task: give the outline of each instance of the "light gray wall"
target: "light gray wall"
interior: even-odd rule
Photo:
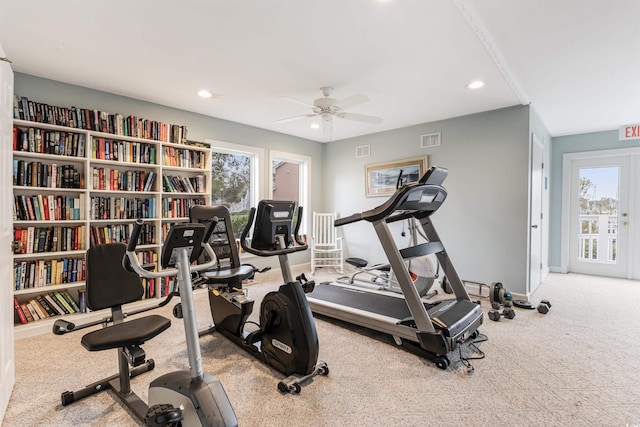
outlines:
[[[554,137],[552,143],[552,168],[551,172],[552,180],[551,195],[549,261],[550,268],[555,271],[559,271],[561,263],[562,198],[563,154],[570,153],[627,148],[640,146],[640,139],[622,141],[618,140],[618,129],[609,131]]]
[[[450,173],[445,185],[449,192],[448,200],[434,216],[434,222],[457,269],[463,278],[489,283],[497,280],[514,292],[525,294],[528,220],[528,177],[530,117],[529,107],[519,106],[435,122],[324,144],[121,96],[18,73],[15,79],[15,93],[35,101],[64,106],[87,107],[187,126],[189,139],[198,140],[211,139],[306,155],[312,157],[311,200],[308,211],[336,211],[343,216],[375,207],[383,202],[384,198],[365,198],[364,193],[364,164],[428,155],[430,164],[447,167]],[[384,262],[384,255],[371,226],[367,224],[354,224],[343,229],[348,256],[365,257],[373,262]],[[420,135],[433,132],[442,132],[442,146],[426,149],[420,149]],[[355,159],[355,147],[370,143],[372,155],[365,159]],[[294,255],[290,263],[295,264],[308,261],[308,253]],[[400,224],[394,224],[394,234],[400,236]],[[398,237],[400,245],[406,244],[406,239]],[[275,258],[269,264],[278,264]]]
[[[161,121],[166,123],[185,125],[188,130],[188,139],[196,141],[210,139],[264,148],[266,157],[269,149],[303,155],[311,157],[311,179],[310,206],[303,207],[309,212],[321,210],[323,189],[322,172],[324,160],[324,146],[320,143],[211,117],[100,91],[54,81],[19,73],[15,73],[14,94],[20,97],[25,96],[33,101],[59,106],[71,106],[95,109],[112,113],[119,113],[125,116],[134,115],[148,119]],[[291,265],[308,262],[310,253],[306,252],[292,254]],[[277,256],[271,259],[262,261],[258,265],[268,264],[278,266]]]
[[[324,169],[325,207],[343,216],[373,208],[383,203],[386,198],[366,198],[364,190],[364,165],[418,156],[429,155],[429,164],[449,168],[449,178],[443,183],[449,194],[446,202],[433,216],[433,222],[458,272],[464,279],[489,283],[500,280],[508,290],[518,293],[525,294],[526,276],[528,221],[529,106],[517,106],[503,109],[435,122],[328,143]],[[385,262],[384,254],[371,224],[361,222],[342,227],[347,255],[364,258],[372,262]],[[442,132],[442,146],[425,149],[420,148],[421,135],[434,132]],[[355,158],[356,146],[371,145],[371,158]],[[393,230],[399,246],[406,245],[406,238],[402,239],[400,223]]]

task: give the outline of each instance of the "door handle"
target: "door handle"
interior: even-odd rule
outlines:
[[[534,228],[538,228],[538,226],[539,225],[535,224],[530,227]]]

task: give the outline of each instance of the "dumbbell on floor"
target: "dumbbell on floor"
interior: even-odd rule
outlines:
[[[552,304],[548,301],[550,300],[541,300],[537,307],[537,310],[539,313],[546,314],[550,311],[551,305]]]
[[[509,319],[511,319],[515,318],[516,313],[513,309],[509,307],[505,307],[502,311],[496,310],[498,309],[493,309],[489,311],[488,316],[491,320],[495,321],[499,321],[503,316]]]
[[[524,300],[516,300],[513,302],[516,307],[532,310],[535,308],[538,312],[542,314],[546,314],[550,311],[551,305],[550,301],[543,298],[537,306],[535,306],[528,301]]]
[[[492,309],[496,310],[500,310],[501,307],[507,308],[511,309],[513,305],[512,301],[508,300],[507,300],[501,303],[495,301],[491,303]]]

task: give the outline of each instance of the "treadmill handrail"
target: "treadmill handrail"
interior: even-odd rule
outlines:
[[[370,210],[354,214],[345,218],[335,219],[334,226],[340,226],[355,222],[362,220],[373,222],[389,217],[401,204],[405,202],[408,194],[426,188],[432,188],[439,193],[446,195],[446,191],[441,185],[448,174],[448,170],[442,167],[432,166],[423,176],[419,181],[407,184],[397,190],[386,202],[379,206]],[[444,200],[438,200],[440,203]]]
[[[339,218],[334,221],[334,226],[340,226],[355,222],[362,220],[362,213],[357,213],[350,216],[343,218]]]

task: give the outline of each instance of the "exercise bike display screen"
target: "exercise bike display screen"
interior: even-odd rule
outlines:
[[[278,247],[278,236],[283,236],[285,247],[288,247],[291,241],[292,223],[295,202],[287,201],[264,200],[259,203],[256,213],[255,226],[252,238],[251,245],[254,249],[265,250],[270,250]]]

